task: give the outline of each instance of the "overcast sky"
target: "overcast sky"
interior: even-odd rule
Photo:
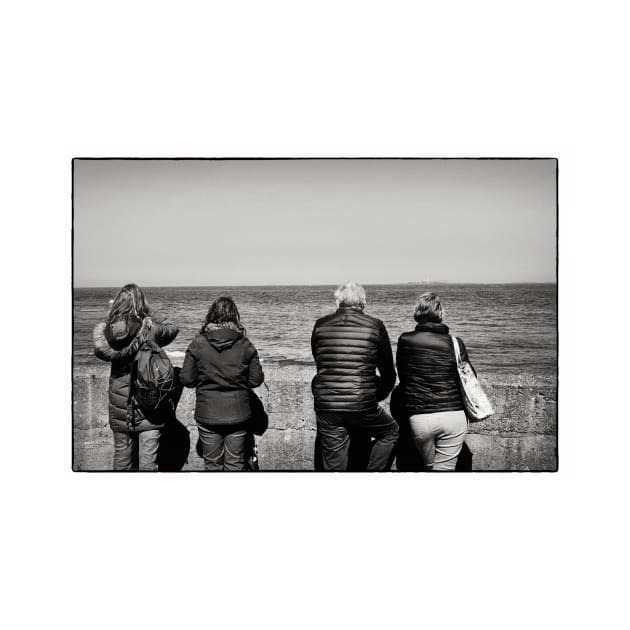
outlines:
[[[556,230],[555,160],[378,160],[176,161],[74,160],[74,269],[76,286],[118,286],[131,281],[144,286],[264,284],[336,284],[351,279],[367,284],[422,281],[445,282],[555,282]]]

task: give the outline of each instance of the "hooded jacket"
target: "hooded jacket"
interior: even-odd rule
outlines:
[[[408,417],[412,415],[464,409],[459,388],[459,379],[453,345],[448,326],[442,323],[425,323],[417,325],[414,331],[404,333],[399,337],[396,356],[396,362],[400,383],[392,397],[399,401]],[[461,356],[464,361],[469,361],[466,348],[463,341],[457,337]]]
[[[98,324],[93,331],[94,353],[97,358],[111,363],[109,386],[109,423],[113,431],[124,432],[136,432],[159,428],[163,425],[150,422],[144,415],[141,410],[137,409],[133,426],[127,420],[127,406],[132,365],[140,345],[147,340],[152,340],[162,347],[172,342],[178,332],[177,327],[160,319],[146,317],[143,321],[132,318],[119,320],[115,322]]]
[[[263,384],[264,376],[256,348],[244,334],[244,330],[213,324],[209,324],[204,327],[202,332],[195,337],[187,350],[180,376],[180,381],[185,387],[196,387],[195,421],[205,425],[234,425],[246,422],[251,416],[249,390]]]
[[[320,412],[339,412],[362,413],[376,410],[378,402],[386,398],[394,386],[396,376],[389,336],[382,321],[351,307],[340,307],[336,312],[317,320],[311,336],[312,351],[317,367],[317,373],[312,382],[315,411]]]

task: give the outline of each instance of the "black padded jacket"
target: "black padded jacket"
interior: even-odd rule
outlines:
[[[319,412],[366,412],[375,410],[378,402],[386,398],[393,388],[396,377],[390,340],[383,322],[356,309],[349,307],[340,307],[336,312],[317,320],[312,333],[311,342],[312,351],[317,367],[317,373],[312,382],[315,410]]]
[[[459,382],[453,345],[448,326],[441,323],[426,323],[418,325],[414,331],[404,333],[399,337],[396,358],[396,362],[400,383],[396,390],[396,399],[398,395],[407,415],[462,410],[463,406],[459,386]],[[457,338],[462,359],[469,360],[465,346],[461,339]]]
[[[133,424],[129,423],[127,417],[127,407],[132,366],[138,350],[143,341],[150,339],[162,347],[172,342],[178,333],[176,326],[157,315],[143,319],[141,325],[132,321],[122,321],[111,324],[101,323],[96,326],[93,333],[94,343],[94,354],[100,359],[111,363],[109,386],[109,422],[112,430],[122,432],[139,432],[161,427],[162,423],[147,420],[141,410],[137,409]]]

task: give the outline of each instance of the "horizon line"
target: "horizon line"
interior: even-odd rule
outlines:
[[[508,285],[547,284],[558,285],[557,280],[538,281],[532,280],[526,281],[485,282],[479,281],[422,281],[392,282],[372,282],[358,283],[364,286],[393,286],[410,285],[419,286],[442,285]],[[266,283],[262,284],[214,284],[210,285],[194,284],[182,284],[154,285],[142,284],[142,288],[208,288],[241,287],[245,288],[258,287],[331,287],[340,286],[340,283],[301,283],[297,284],[275,283]],[[73,283],[72,289],[104,289],[115,288],[121,285],[77,285]]]

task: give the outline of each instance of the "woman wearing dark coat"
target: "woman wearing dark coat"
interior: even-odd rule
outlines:
[[[427,292],[419,296],[413,316],[417,323],[415,330],[402,334],[398,340],[396,363],[400,382],[392,395],[392,412],[402,425],[399,446],[401,452],[405,453],[405,440],[412,441],[427,471],[454,471],[468,428],[468,424],[459,388],[459,380],[452,338],[448,326],[443,323],[443,310],[439,297],[434,293]],[[462,360],[469,361],[464,342],[457,338]]]
[[[96,325],[93,334],[95,355],[100,359],[111,363],[109,386],[109,423],[114,435],[114,450],[113,469],[117,471],[134,470],[136,459],[140,470],[157,471],[157,455],[163,419],[147,418],[140,408],[136,408],[130,419],[128,412],[129,391],[132,366],[138,350],[145,341],[152,340],[160,346],[165,346],[172,342],[179,329],[151,312],[141,289],[136,284],[128,284],[123,287],[114,299],[106,322]]]
[[[187,350],[179,379],[184,386],[196,388],[195,417],[203,450],[205,469],[209,471],[243,471],[245,463],[245,451],[247,432],[247,424],[251,417],[250,390],[261,385],[265,379],[256,349],[246,336],[245,330],[241,324],[237,307],[230,297],[221,297],[212,303],[200,332],[194,339]]]

